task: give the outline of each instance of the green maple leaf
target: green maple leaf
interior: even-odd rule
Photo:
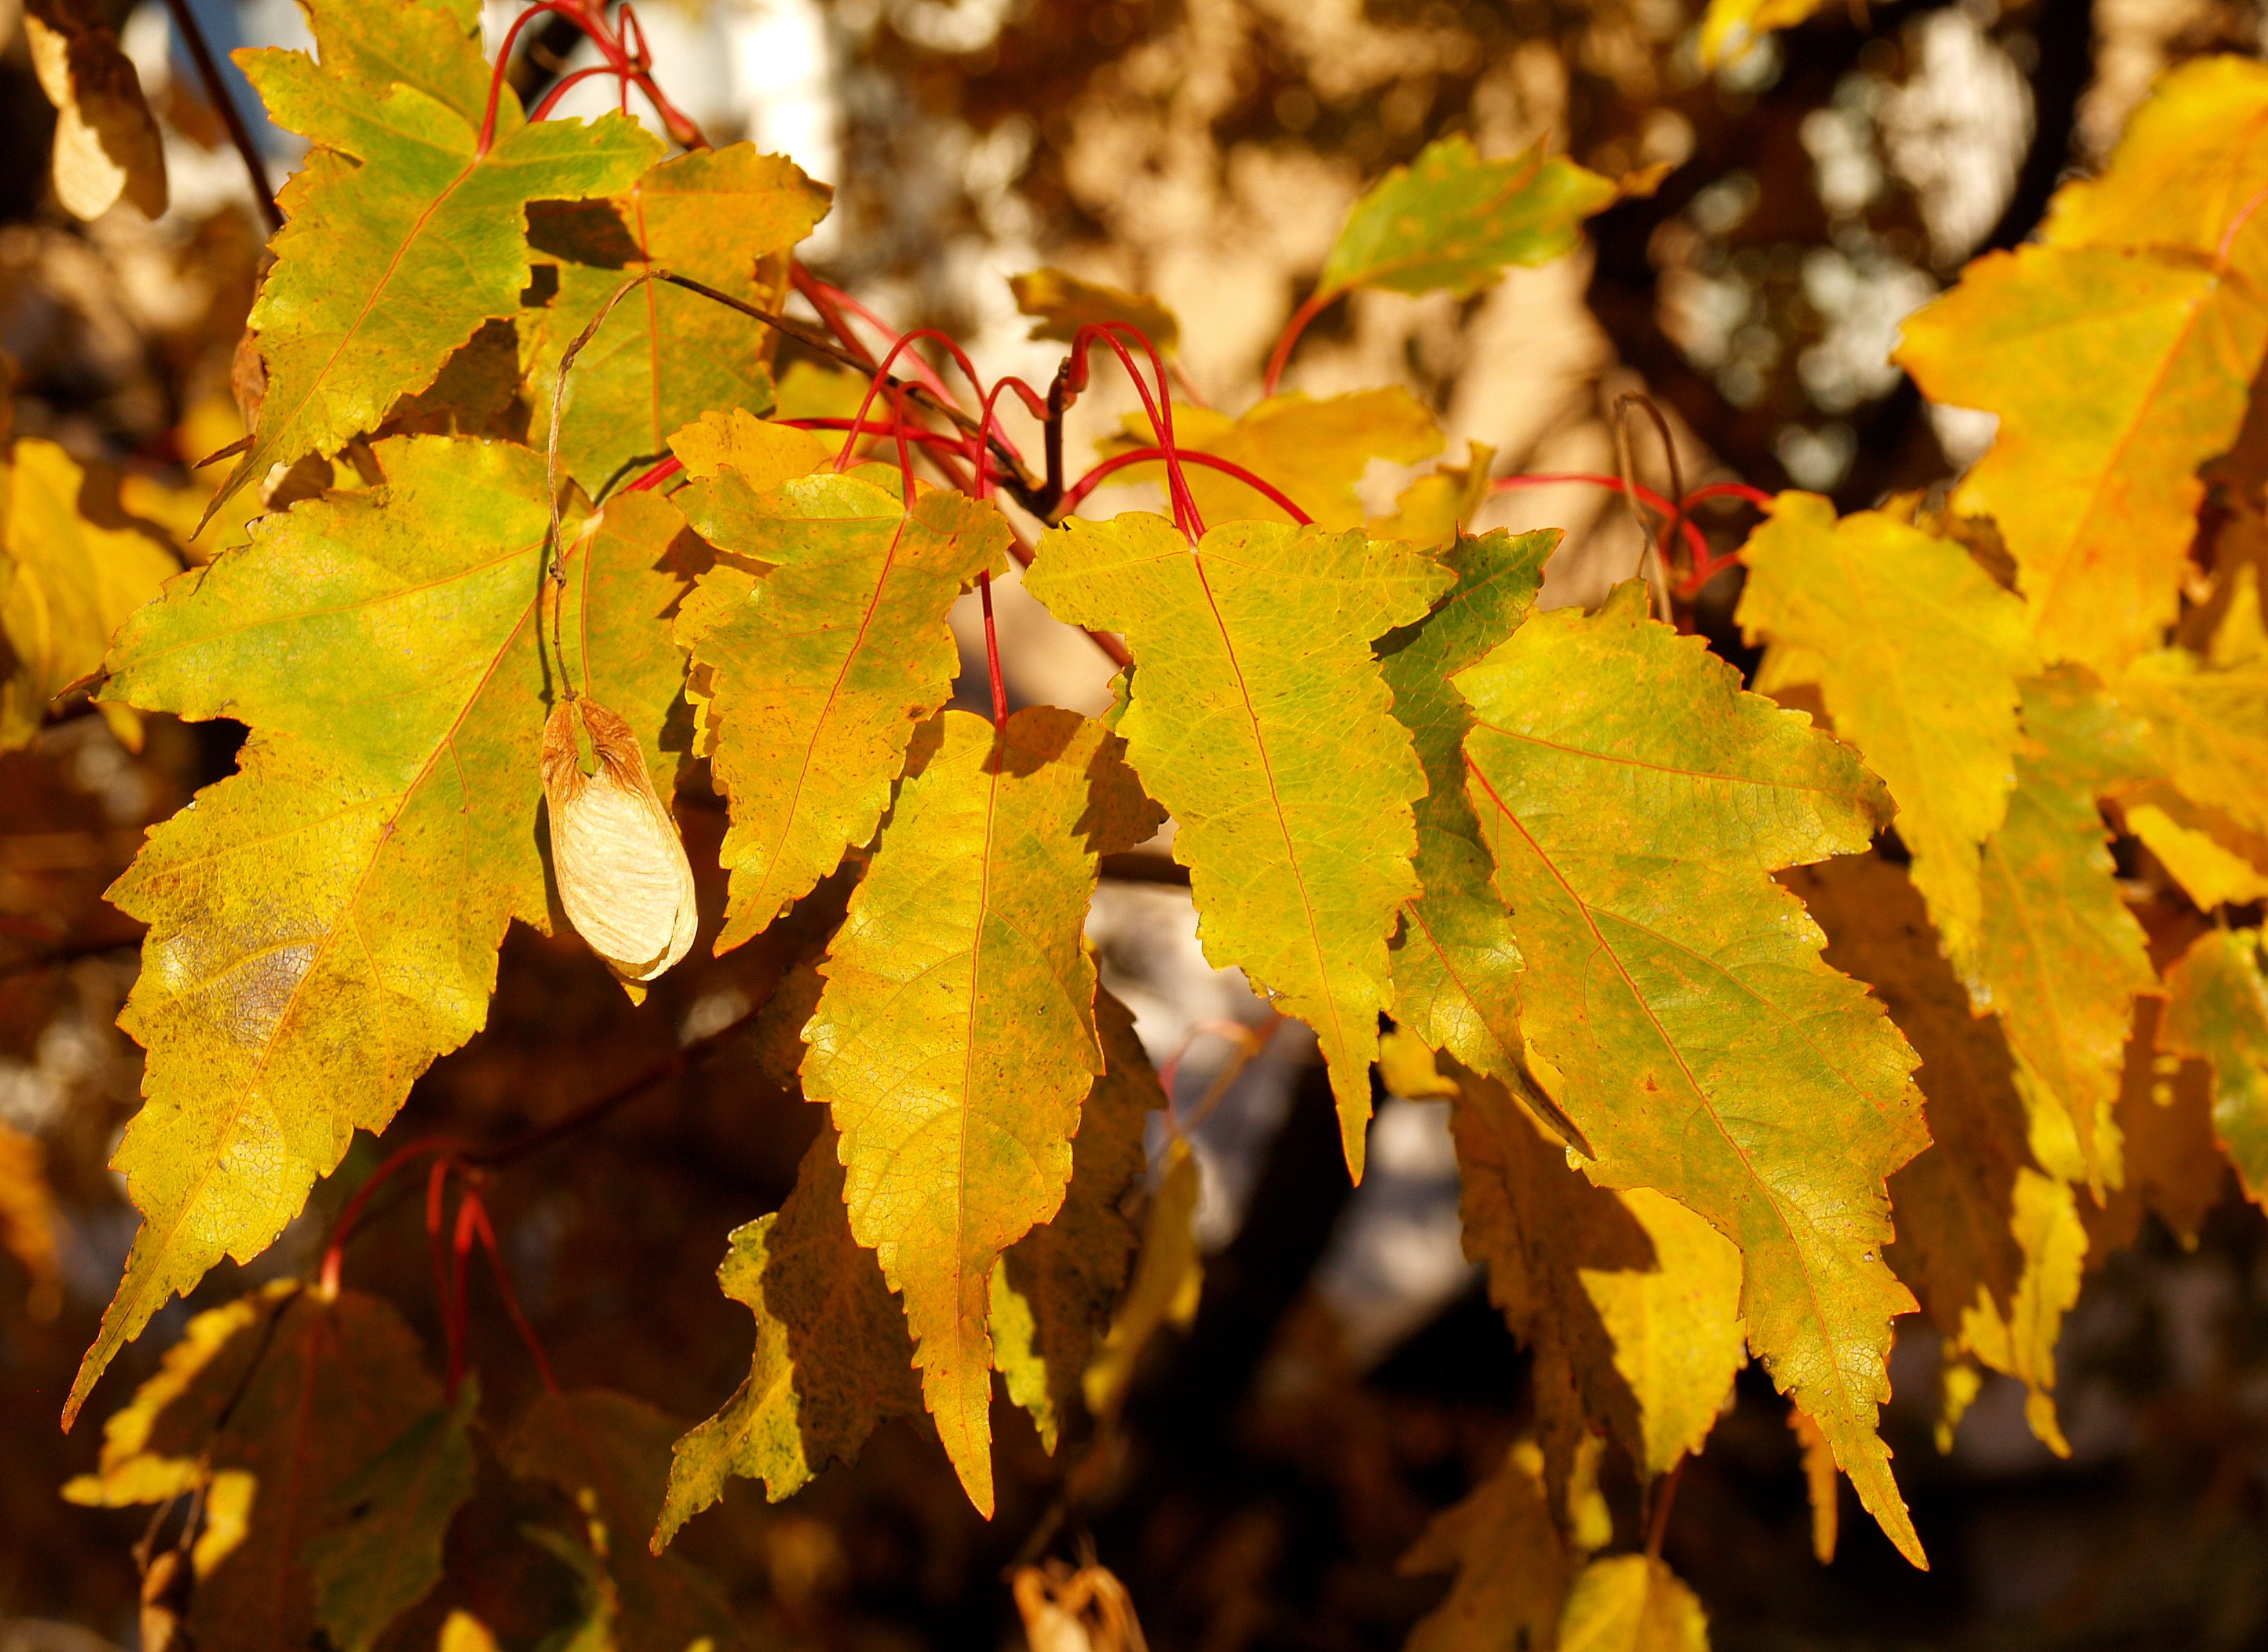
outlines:
[[[717,151],[696,151],[662,161],[617,197],[578,202],[546,202],[530,213],[530,245],[554,261],[558,290],[526,326],[537,445],[547,430],[560,357],[566,346],[631,277],[644,275],[643,289],[625,296],[576,359],[563,398],[560,444],[562,466],[597,496],[637,462],[659,459],[670,435],[709,411],[739,406],[760,413],[772,405],[770,331],[720,305],[644,274],[656,266],[694,278],[765,310],[776,310],[784,284],[786,254],[825,216],[832,194],[789,161],[741,142]]]
[[[990,1278],[990,1334],[1009,1397],[1030,1413],[1045,1449],[1055,1451],[1065,1411],[1082,1389],[1082,1376],[1126,1280],[1138,1237],[1123,1207],[1148,1170],[1145,1137],[1148,1115],[1167,1108],[1167,1100],[1135,1032],[1131,1012],[1106,989],[1097,987],[1094,1018],[1105,1068],[1086,1099],[1073,1143],[1073,1171],[1061,1210],[1008,1248]]]
[[[1770,639],[1773,650],[1756,686],[1765,694],[1800,682],[1818,682],[1838,734],[1857,746],[1897,803],[1896,829],[1913,858],[1911,874],[1956,965],[1972,968],[1982,918],[1980,847],[2005,819],[2018,738],[2019,679],[2030,670],[2024,605],[1990,579],[1961,547],[1872,510],[1837,520],[1830,503],[1812,494],[1781,493],[1742,553],[1749,571],[1736,618],[1751,640]]]
[[[199,1318],[131,1404],[110,1421],[100,1474],[73,1481],[64,1494],[74,1501],[114,1506],[164,1501],[202,1487],[208,1525],[192,1553],[197,1580],[184,1626],[196,1646],[219,1652],[281,1652],[309,1646],[321,1621],[313,1568],[355,1541],[348,1493],[384,1479],[397,1447],[451,1413],[413,1335],[385,1300],[350,1290],[330,1296],[285,1281]],[[384,1594],[404,1607],[429,1590],[439,1573],[398,1574]],[[383,1604],[373,1597],[359,1604],[372,1614]],[[362,1626],[383,1629],[357,1612]]]
[[[2268,970],[2264,970],[2261,930],[2210,930],[2193,942],[2186,954],[2167,973],[2163,1033],[2170,1048],[2210,1065],[2214,1084],[2213,1115],[2215,1134],[2235,1167],[2247,1195],[2257,1202],[2268,1199]]]
[[[1128,850],[1162,820],[1120,758],[1118,738],[1077,714],[1043,706],[1017,712],[997,731],[982,717],[948,709],[934,730],[935,745],[910,775],[821,971],[828,982],[804,1035],[811,1047],[801,1068],[806,1097],[832,1105],[852,1230],[904,1300],[926,1404],[972,1503],[989,1518],[993,1508],[989,1413],[992,1389],[991,1277],[1002,1252],[1058,1212],[1069,1178],[1081,1105],[1104,1067],[1094,1025],[1095,976],[1081,933],[1101,853]]]
[[[698,450],[705,472],[678,496],[694,525],[726,559],[690,598],[679,633],[692,642],[718,782],[730,799],[733,820],[719,854],[732,877],[721,951],[758,934],[838,864],[844,850],[873,837],[917,725],[948,699],[960,657],[946,617],[960,591],[982,571],[998,571],[1011,532],[995,508],[958,494],[924,489],[909,509],[898,490],[856,475],[794,474],[819,446],[798,431],[791,442],[749,421],[733,446]]]
[[[297,1215],[313,1180],[336,1166],[355,1129],[382,1130],[423,1068],[482,1025],[494,982],[496,950],[511,919],[548,926],[546,874],[537,845],[538,752],[553,672],[539,654],[535,616],[548,526],[543,462],[523,447],[417,437],[377,444],[381,485],[308,501],[260,523],[251,543],[180,579],[127,624],[111,656],[107,698],[195,720],[230,716],[252,726],[238,771],[157,828],[110,898],[151,926],[142,971],[121,1023],[149,1048],[143,1112],[129,1125],[114,1161],[143,1217],[121,1286],[72,1389],[69,1417],[114,1354],[172,1295],[188,1291],[224,1253],[250,1260]],[[660,618],[684,587],[661,560],[681,523],[665,501],[625,502],[567,547],[566,663],[585,692],[634,717],[656,765],[661,717],[682,672]]]
[[[239,488],[310,452],[328,454],[378,424],[399,397],[424,389],[484,321],[516,316],[531,274],[524,216],[529,202],[612,195],[628,187],[659,153],[659,143],[626,115],[526,123],[508,88],[499,100],[493,148],[475,153],[490,84],[475,7],[463,0],[409,0],[379,10],[342,0],[322,0],[309,8],[320,59],[287,49],[246,51],[240,60],[277,123],[306,137],[315,147],[279,197],[288,220],[273,242],[276,259],[250,317],[267,370],[267,391],[251,446],[208,506],[208,516]]]
[[[1327,258],[1316,290],[1318,297],[1363,286],[1417,295],[1441,289],[1466,297],[1493,283],[1509,265],[1542,265],[1580,245],[1582,222],[1611,203],[1620,193],[1614,183],[1562,158],[1546,158],[1540,143],[1505,160],[1484,160],[1466,137],[1448,137],[1429,143],[1409,166],[1389,172],[1357,202]]]
[[[329,1643],[342,1652],[367,1652],[395,1619],[426,1596],[443,1576],[443,1545],[451,1520],[475,1491],[475,1461],[467,1429],[479,1402],[478,1383],[468,1381],[455,1405],[430,1410],[333,1495],[342,1524],[308,1543],[304,1560],[316,1590],[318,1621]]]
[[[1383,673],[1394,696],[1395,716],[1410,731],[1430,790],[1416,805],[1418,848],[1414,864],[1423,892],[1408,906],[1392,953],[1396,1017],[1433,1048],[1507,1084],[1521,1084],[1518,1022],[1520,958],[1509,915],[1492,883],[1492,867],[1464,788],[1463,741],[1471,725],[1471,709],[1447,678],[1480,660],[1519,626],[1541,587],[1543,566],[1560,540],[1557,530],[1513,536],[1500,531],[1478,538],[1459,538],[1441,556],[1458,579],[1422,622],[1386,636],[1378,646]]]
[[[772,1501],[792,1495],[834,1459],[853,1460],[873,1427],[887,1417],[917,1417],[922,1410],[904,1314],[893,1298],[873,1255],[853,1239],[843,1200],[843,1178],[834,1128],[824,1125],[802,1161],[796,1186],[779,1210],[735,1230],[718,1278],[726,1296],[749,1308],[756,1318],[756,1340],[749,1375],[723,1409],[675,1442],[666,1496],[652,1541],[658,1553],[694,1514],[717,1501],[733,1474],[760,1479]]]
[[[1370,649],[1373,639],[1419,619],[1454,576],[1430,556],[1405,544],[1248,521],[1212,529],[1195,549],[1167,521],[1132,512],[1107,524],[1073,520],[1044,537],[1025,584],[1059,620],[1125,634],[1135,658],[1130,701],[1118,725],[1145,786],[1177,821],[1174,855],[1189,868],[1205,956],[1218,967],[1235,966],[1317,1032],[1329,1066],[1351,1171],[1361,1175],[1379,1013],[1393,1006],[1389,942],[1400,907],[1416,893],[1414,804],[1427,789],[1409,732],[1392,717],[1390,692]]]
[[[737,1648],[744,1643],[725,1590],[707,1571],[681,1556],[659,1554],[637,1538],[654,1528],[665,1503],[673,1447],[681,1425],[649,1404],[628,1395],[603,1391],[552,1391],[539,1396],[504,1447],[504,1463],[519,1479],[550,1486],[567,1499],[560,1515],[575,1538],[545,1546],[564,1560],[580,1539],[602,1563],[603,1577],[585,1576],[600,1619],[614,1607],[614,1631],[603,1645],[627,1652],[687,1652],[704,1641],[719,1648]]]
[[[2022,713],[2028,737],[2003,826],[1985,842],[1982,861],[1984,918],[1976,968],[1983,1001],[1997,1012],[2017,1063],[2017,1079],[2036,1120],[2031,1140],[2046,1169],[2066,1179],[2113,1187],[2117,1184],[2117,1136],[2113,1119],[2134,995],[2156,985],[2142,931],[2120,894],[2096,798],[2116,782],[2141,772],[2140,731],[2080,672],[2066,668],[2025,684]]]
[[[1749,1340],[1780,1386],[1818,1421],[1869,1509],[1911,1560],[1921,1553],[1874,1428],[1893,1318],[1915,1305],[1880,1257],[1892,1233],[1882,1179],[1924,1146],[1911,1049],[1863,988],[1819,961],[1823,937],[1768,874],[1782,867],[1865,849],[1889,812],[1887,795],[1852,754],[1795,714],[1742,691],[1732,668],[1649,616],[1644,585],[1627,582],[1595,613],[1539,613],[1484,661],[1454,679],[1475,707],[1470,789],[1528,965],[1523,1030],[1561,1080],[1547,1086],[1598,1152],[1587,1172],[1607,1186],[1657,1188],[1703,1216],[1742,1249]]]

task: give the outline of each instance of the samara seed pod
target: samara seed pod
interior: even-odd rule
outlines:
[[[694,880],[676,826],[656,793],[637,739],[624,718],[586,698],[559,704],[546,723],[540,764],[548,804],[554,870],[563,908],[573,927],[622,980],[648,982],[677,963],[692,945],[696,924]],[[595,773],[585,774],[577,747],[578,717],[595,760]]]

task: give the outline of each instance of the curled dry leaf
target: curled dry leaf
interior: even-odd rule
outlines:
[[[623,717],[585,697],[560,704],[547,721],[541,758],[555,874],[563,906],[573,927],[620,977],[633,983],[652,980],[677,963],[690,947],[697,923],[691,868],[674,822],[655,790],[634,733]],[[578,757],[578,723],[588,740],[596,769],[585,775]]]
[[[51,165],[56,195],[65,209],[82,221],[99,217],[124,195],[144,216],[155,219],[166,209],[168,193],[161,142],[136,70],[113,33],[63,0],[48,0],[29,9],[24,25],[34,69],[44,93],[58,112]]]

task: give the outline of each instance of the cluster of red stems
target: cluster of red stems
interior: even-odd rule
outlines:
[[[1183,468],[1192,465],[1229,474],[1303,526],[1312,518],[1268,480],[1228,459],[1175,444],[1168,369],[1153,341],[1129,322],[1083,325],[1044,394],[1015,375],[987,385],[959,343],[936,327],[899,333],[855,298],[791,261],[791,283],[819,315],[828,336],[818,339],[774,316],[760,319],[868,377],[868,390],[855,416],[783,419],[795,428],[844,433],[834,468],[846,470],[862,437],[894,442],[908,505],[913,502],[912,451],[917,446],[954,486],[985,500],[998,488],[1044,523],[1065,518],[1116,471],[1162,461],[1174,525],[1196,547],[1206,530]],[[549,1389],[559,1391],[549,1360],[514,1294],[481,1192],[490,1171],[575,1129],[684,1071],[692,1054],[744,1028],[752,1010],[629,1083],[519,1139],[483,1150],[451,1137],[420,1138],[381,1162],[342,1208],[320,1264],[322,1289],[336,1290],[343,1248],[374,1193],[401,1171],[429,1157],[424,1212],[438,1297],[448,1341],[448,1389],[453,1399],[466,1369],[469,1260],[475,1241],[486,1251],[501,1301]],[[528,113],[531,121],[549,118],[571,87],[595,76],[614,75],[625,114],[633,86],[647,99],[673,141],[687,150],[711,147],[700,128],[656,84],[648,42],[631,4],[620,4],[610,25],[607,0],[533,0],[505,34],[496,58],[478,150],[490,149],[507,67],[521,31],[540,15],[556,15],[578,27],[605,61],[562,76]],[[1642,407],[1661,433],[1674,499],[1623,475],[1576,472],[1534,473],[1495,479],[1491,492],[1569,483],[1604,487],[1653,514],[1660,528],[1646,527],[1647,547],[1686,603],[1741,554],[1715,553],[1692,516],[1695,506],[1727,497],[1767,506],[1769,493],[1729,481],[1683,490],[1668,423],[1646,399],[1629,394],[1616,402],[1616,419]],[[1158,442],[1110,455],[1067,484],[1064,478],[1063,433],[1065,414],[1089,382],[1089,350],[1101,345],[1114,353],[1137,392]],[[1011,391],[1043,429],[1045,479],[1035,482],[998,417],[1002,396]],[[1273,395],[1300,335],[1336,295],[1319,292],[1292,313],[1269,357],[1263,395]],[[1009,715],[988,574],[978,575],[990,692],[996,722]],[[912,348],[926,341],[945,353],[968,384],[979,409],[971,416],[934,365]],[[681,472],[681,461],[670,456],[624,484],[622,492],[656,488]],[[1121,669],[1132,663],[1116,637],[1087,634]],[[699,283],[655,269],[649,275],[732,304]],[[1012,554],[1027,567],[1033,547],[1012,530]],[[1174,374],[1188,401],[1205,405],[1185,375]],[[453,1222],[448,1216],[451,1178],[461,1185]],[[888,417],[871,416],[887,392]]]

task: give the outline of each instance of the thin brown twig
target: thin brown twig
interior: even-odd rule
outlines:
[[[168,11],[196,70],[207,96],[222,120],[247,169],[258,207],[272,236],[285,223],[262,157],[221,75],[220,70],[188,0],[166,0]]]

